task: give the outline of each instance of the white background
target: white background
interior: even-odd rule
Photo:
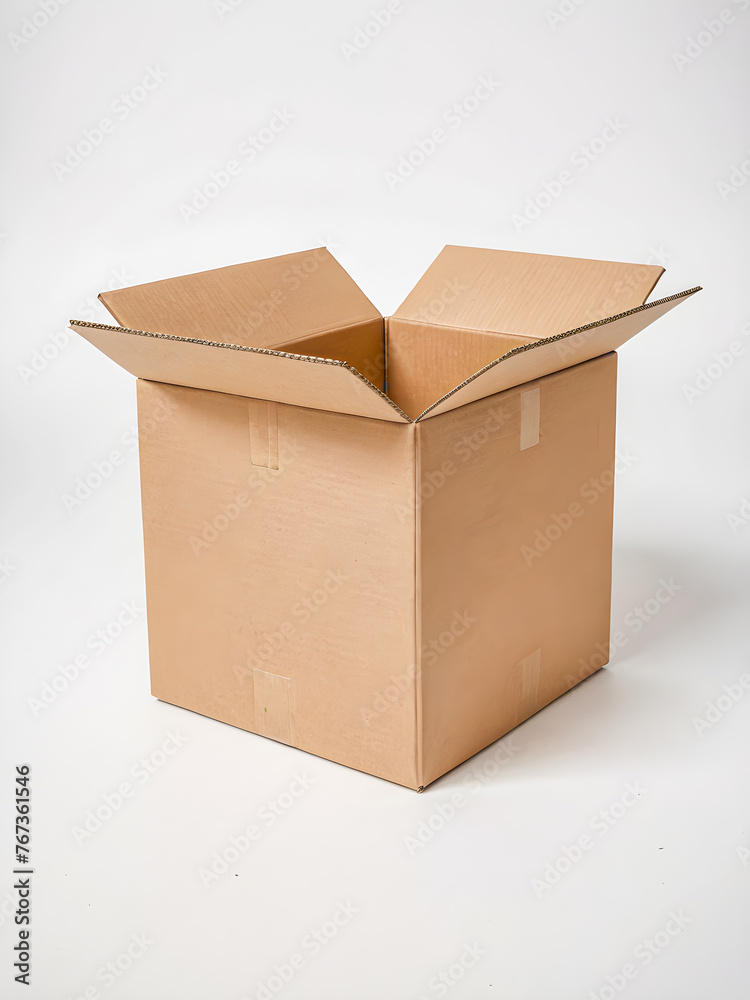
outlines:
[[[285,1000],[602,997],[746,1000],[750,986],[747,946],[750,838],[747,766],[750,696],[738,682],[749,670],[746,635],[749,525],[747,232],[750,187],[733,168],[750,158],[747,104],[749,3],[725,3],[733,18],[721,26],[722,0],[552,1],[406,0],[366,47],[350,48],[383,3],[247,0],[221,6],[208,0],[70,0],[45,20],[41,4],[11,0],[2,7],[4,123],[2,238],[3,368],[3,649],[0,893],[0,992],[4,997],[223,1000],[280,995],[274,969],[300,953],[303,963],[282,987]],[[63,335],[69,317],[107,319],[90,298],[115,282],[130,284],[308,248],[325,242],[384,314],[394,309],[445,242],[667,265],[659,296],[702,283],[704,289],[620,351],[618,444],[628,466],[617,478],[612,626],[628,638],[610,665],[511,734],[433,785],[422,795],[155,701],[149,694],[145,614],[97,656],[87,640],[144,595],[137,459],[128,434],[136,419],[134,380],[84,341]],[[31,988],[13,983],[12,778],[17,762],[33,767],[33,975]],[[123,461],[88,500],[68,511],[62,498],[115,448]],[[251,823],[262,836],[208,886],[199,875]],[[448,138],[406,180],[389,184],[387,175],[441,124]],[[240,174],[187,222],[184,207],[233,158]],[[498,81],[495,91],[456,129],[443,118],[485,77]],[[528,226],[512,221],[566,168],[573,180]],[[277,110],[294,117],[249,163],[237,153],[244,140],[262,133]],[[124,781],[134,792],[91,836],[75,833]],[[313,782],[270,826],[263,805],[287,793],[296,771]],[[583,170],[576,152],[600,136],[609,117],[621,133]],[[333,919],[341,902],[356,910],[317,951],[305,937]],[[115,127],[77,163],[69,152],[108,116]],[[63,689],[62,668],[87,651],[91,664]],[[562,852],[588,833],[592,846],[568,866]],[[160,750],[170,731],[188,739],[170,756]],[[643,789],[634,805],[616,807],[631,783]],[[659,604],[662,579],[680,588]],[[721,697],[712,725],[696,724]],[[615,804],[615,825],[595,817]]]

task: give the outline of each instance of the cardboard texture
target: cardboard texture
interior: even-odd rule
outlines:
[[[663,268],[447,246],[392,317],[383,318],[326,249],[319,249],[108,292],[100,297],[121,327],[71,321],[72,328],[138,378],[139,432],[152,691],[160,699],[418,790],[520,724],[605,662],[609,639],[617,348],[698,288],[645,304]]]

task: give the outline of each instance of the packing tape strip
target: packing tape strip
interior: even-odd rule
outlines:
[[[520,393],[521,409],[520,442],[520,450],[525,450],[539,444],[540,410],[540,387],[534,388]]]
[[[255,466],[275,469],[279,469],[278,458],[279,453],[278,438],[278,415],[276,402],[256,399],[248,399],[248,407],[251,463]]]
[[[517,707],[518,711],[518,722],[522,721],[535,713],[539,706],[539,691],[541,660],[541,646],[517,663],[519,691]]]
[[[253,668],[254,718],[254,732],[289,745],[293,745],[290,701],[291,683],[290,678],[263,670],[259,668]]]

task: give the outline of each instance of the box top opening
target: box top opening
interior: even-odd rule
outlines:
[[[71,327],[131,373],[142,378],[400,422],[421,420],[616,349],[698,287],[645,305],[646,298],[663,272],[661,267],[449,246],[445,248],[387,323],[388,336],[381,315],[329,252],[322,248],[107,292],[99,296],[121,327],[71,320]],[[385,360],[390,370],[387,387],[382,377]]]

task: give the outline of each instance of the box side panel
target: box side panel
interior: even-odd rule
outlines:
[[[578,679],[581,659],[588,663],[598,643],[609,644],[616,372],[616,355],[612,353],[418,424],[421,492],[420,521],[423,784],[430,782],[504,734],[564,692]]]
[[[152,689],[157,698],[412,787],[416,787],[414,652],[414,427],[139,380],[139,418],[142,434],[141,465]]]
[[[381,391],[385,389],[385,362],[384,321],[379,319],[361,324],[311,336],[275,346],[277,350],[290,353],[344,361],[363,375]]]

